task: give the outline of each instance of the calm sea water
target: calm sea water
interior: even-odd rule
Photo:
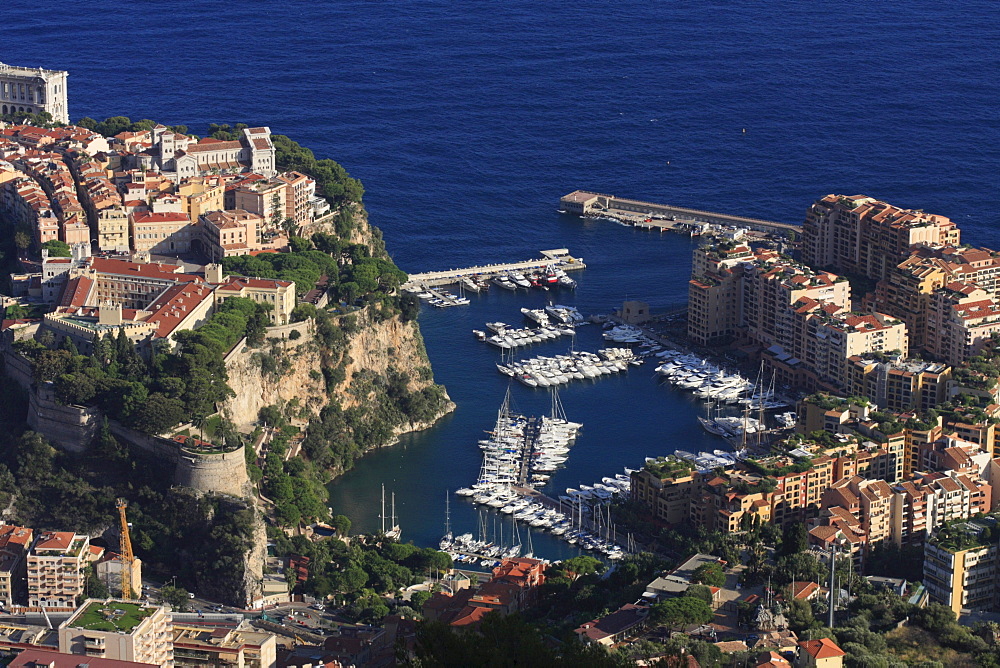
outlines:
[[[549,6],[517,0],[498,5],[442,2],[228,3],[65,1],[49,12],[26,0],[6,0],[0,61],[69,70],[72,117],[123,115],[189,125],[198,134],[212,121],[264,124],[340,161],[366,184],[366,204],[400,267],[414,271],[530,257],[543,248],[566,246],[589,262],[575,300],[586,311],[606,311],[627,296],[647,299],[657,308],[683,303],[690,241],[575,220],[555,213],[558,196],[578,188],[798,223],[810,201],[830,192],[863,193],[953,217],[972,243],[1000,246],[999,28],[993,2],[900,2],[640,3],[614,6],[592,0]],[[331,504],[364,528],[375,527],[380,483],[395,491],[406,538],[430,545],[442,532],[445,490],[468,484],[479,468],[475,439],[490,425],[506,386],[492,366],[495,355],[469,336],[488,319],[516,320],[518,307],[543,298],[490,295],[467,308],[424,313],[420,320],[438,379],[446,384],[460,409],[436,428],[367,458],[332,488]],[[567,411],[587,425],[555,487],[591,481],[650,455],[714,445],[693,423],[698,405],[651,380],[651,369],[639,368],[624,377],[571,386],[563,393]],[[547,408],[546,395],[517,386],[514,401],[525,412]],[[452,520],[462,528],[474,528],[475,511],[456,500]],[[559,545],[539,539],[536,552],[562,557]],[[596,332],[581,334],[579,347],[596,347]]]

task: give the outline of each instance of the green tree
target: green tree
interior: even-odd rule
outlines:
[[[650,612],[650,618],[653,623],[667,626],[674,629],[680,629],[695,625],[709,623],[713,618],[713,613],[709,604],[697,597],[679,597],[657,603],[652,606]]]
[[[711,605],[713,598],[712,592],[709,586],[698,584],[690,586],[683,594],[683,596],[697,598],[702,600]]]
[[[146,433],[156,435],[164,433],[184,420],[186,416],[185,406],[179,399],[168,397],[160,393],[151,393],[144,404],[137,408],[131,419],[132,425]]]
[[[574,580],[580,577],[590,575],[602,573],[606,568],[604,563],[592,557],[585,555],[579,556],[564,560],[560,565],[561,570],[565,573],[571,575]]]
[[[182,612],[186,611],[188,607],[190,599],[190,594],[186,589],[170,585],[162,587],[159,592],[160,597],[162,601],[170,605],[174,610]]]
[[[800,553],[808,550],[808,532],[803,522],[794,522],[785,526],[782,539],[782,547],[781,552],[787,555]]]
[[[712,586],[721,587],[725,585],[726,578],[721,565],[715,562],[700,565],[692,572],[691,579],[692,582]]]
[[[23,230],[19,229],[14,232],[14,243],[19,252],[24,252],[31,244],[31,238],[29,234]]]
[[[62,241],[53,239],[42,244],[42,249],[47,250],[50,257],[71,257],[71,250],[68,244]]]

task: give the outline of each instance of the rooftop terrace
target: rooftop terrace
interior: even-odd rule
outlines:
[[[96,601],[91,603],[77,613],[70,621],[70,627],[88,630],[129,633],[146,618],[153,614],[155,609],[144,605],[117,601]]]

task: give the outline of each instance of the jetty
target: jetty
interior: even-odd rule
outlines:
[[[578,270],[587,268],[582,259],[572,256],[566,248],[539,251],[542,257],[523,261],[493,264],[448,270],[409,274],[408,279],[402,288],[426,288],[457,283],[464,278],[491,278],[497,275],[515,271],[521,272],[544,269],[551,266],[556,266],[565,271]]]
[[[665,230],[692,231],[709,224],[749,229],[767,233],[801,232],[801,225],[714,212],[616,197],[611,195],[582,190],[578,190],[560,198],[560,208],[567,213],[588,217],[608,217],[638,227]]]

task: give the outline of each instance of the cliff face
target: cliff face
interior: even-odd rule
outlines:
[[[298,405],[303,420],[317,417],[334,397],[344,409],[365,405],[365,391],[358,392],[356,380],[374,376],[386,377],[390,372],[403,374],[408,392],[417,392],[433,385],[432,372],[416,321],[405,322],[397,315],[384,319],[374,314],[371,306],[351,314],[334,318],[334,323],[343,330],[346,339],[333,349],[317,335],[315,323],[310,321],[270,329],[267,334],[268,344],[258,349],[247,349],[231,354],[227,362],[231,386],[236,394],[225,403],[222,411],[242,429],[257,421],[260,408],[271,405]],[[369,225],[363,207],[354,209],[354,226],[349,236],[350,242],[367,244],[376,256],[385,256],[380,233]],[[434,422],[410,422],[394,429],[396,435],[428,427]],[[342,367],[343,375],[335,376],[335,386],[329,389],[322,370]],[[447,400],[435,419],[455,408],[454,404]],[[334,233],[332,226],[308,231]]]
[[[373,374],[383,376],[393,369],[407,378],[407,390],[415,392],[434,385],[417,322],[403,322],[399,316],[376,322],[366,309],[339,319],[342,325],[347,318],[351,319],[343,349],[331,350],[317,336],[312,322],[283,327],[285,339],[278,339],[274,331],[268,334],[269,342],[260,348],[246,348],[230,356],[227,365],[230,385],[236,393],[223,405],[223,412],[242,429],[257,421],[260,409],[266,406],[295,404],[306,409],[311,417],[316,417],[334,396],[345,410],[363,404],[366,396],[350,391],[357,377]],[[344,377],[329,393],[321,369],[343,365]],[[422,423],[411,423],[396,430],[397,434],[430,426]],[[267,356],[273,360],[278,372],[268,371]],[[299,337],[293,341],[287,338],[291,330],[299,331]],[[448,401],[446,412],[454,406]]]

